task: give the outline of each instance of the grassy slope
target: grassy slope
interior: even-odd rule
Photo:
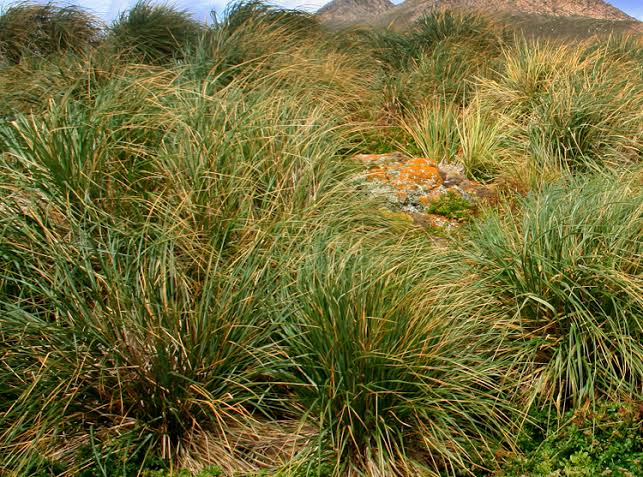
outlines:
[[[134,475],[159,469],[251,474],[267,469],[268,475],[448,475],[562,471],[572,465],[574,472],[634,472],[642,448],[635,438],[615,457],[612,445],[598,451],[571,429],[562,446],[556,426],[572,414],[634,437],[643,381],[641,247],[643,123],[642,48],[639,38],[617,38],[572,45],[529,42],[510,37],[485,18],[446,12],[425,18],[406,34],[380,30],[327,32],[306,14],[272,9],[255,2],[233,5],[223,19],[206,28],[182,13],[141,3],[97,39],[83,37],[47,52],[22,35],[20,55],[2,56],[0,115],[0,381],[0,470],[9,475]],[[353,152],[403,148],[464,165],[469,177],[497,183],[505,199],[476,218],[468,229],[437,241],[356,188]],[[92,21],[79,12],[48,7],[49,18],[74,14],[73,27]],[[588,413],[588,409],[607,409],[608,424]],[[515,440],[523,427],[533,440]],[[136,42],[144,31],[149,43]]]

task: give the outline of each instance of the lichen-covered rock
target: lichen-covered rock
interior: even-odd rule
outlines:
[[[460,164],[452,164],[444,162],[440,162],[439,167],[440,173],[443,179],[444,184],[448,187],[458,185],[467,180],[465,172],[464,166]]]
[[[459,197],[459,202],[470,201],[472,209],[479,200],[488,200],[496,195],[495,187],[481,184],[466,178],[463,165],[442,163],[438,164],[434,160],[424,157],[409,157],[399,152],[392,152],[384,154],[361,154],[354,157],[366,166],[366,171],[361,180],[368,192],[372,195],[385,198],[393,209],[409,214],[415,223],[428,227],[455,228],[461,223],[452,216],[448,217],[430,212],[436,209],[435,204],[439,204],[447,197]]]
[[[437,214],[425,213],[412,213],[408,215],[410,215],[415,223],[423,227],[430,228],[452,229],[456,229],[462,225],[459,221],[442,216]]]
[[[392,184],[400,190],[416,190],[421,189],[428,190],[432,190],[444,183],[442,177],[435,161],[422,157],[406,160],[397,167],[392,167],[390,173],[396,173],[396,178]]]

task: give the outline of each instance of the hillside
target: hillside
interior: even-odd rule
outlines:
[[[633,20],[630,16],[613,6],[602,0],[500,0],[493,2],[489,2],[482,0],[407,0],[389,11],[391,17],[405,17],[410,20],[414,20],[434,8],[470,8],[483,11],[496,12],[547,15],[562,17],[583,17],[606,20]]]
[[[566,17],[553,15],[509,13],[503,16],[501,20],[522,32],[527,37],[547,38],[578,39],[588,38],[597,35],[604,35],[624,33],[643,33],[643,23],[635,19],[627,20],[618,20],[600,19],[588,17]]]
[[[395,5],[388,0],[333,0],[321,8],[317,14],[319,18],[322,22],[333,24],[346,24],[359,23],[372,20],[377,16],[395,8]]]
[[[500,0],[492,3],[481,0],[408,0],[398,5],[393,5],[387,0],[334,0],[318,11],[319,20],[329,25],[342,25],[364,23],[403,29],[431,10],[443,8],[454,9],[473,9],[493,14],[500,20],[521,30],[529,36],[546,36],[579,38],[615,32],[641,31],[641,23],[612,5],[602,0]]]

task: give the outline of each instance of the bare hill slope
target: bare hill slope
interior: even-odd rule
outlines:
[[[349,24],[366,22],[370,22],[376,17],[396,7],[390,0],[333,0],[322,7],[317,13],[318,17],[322,22],[334,24]]]
[[[518,14],[537,14],[564,17],[583,17],[606,20],[632,20],[634,19],[617,8],[602,0],[496,0],[492,1],[484,0],[408,0],[387,12],[390,17],[401,16],[411,21],[416,19],[431,9],[438,8],[472,9],[485,11]]]
[[[396,6],[388,0],[333,0],[319,10],[318,15],[322,22],[330,25],[341,26],[360,24],[370,24],[403,29],[433,9],[471,9],[492,14],[499,20],[525,32],[529,36],[573,37],[580,38],[598,34],[605,34],[617,32],[643,32],[643,24],[604,0],[414,0],[407,0]]]

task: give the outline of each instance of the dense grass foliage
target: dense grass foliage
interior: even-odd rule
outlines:
[[[500,300],[511,301],[526,341],[533,347],[536,374],[533,391],[542,395],[544,402],[563,408],[569,399],[578,405],[589,398],[593,401],[596,393],[608,396],[623,387],[637,394],[643,385],[643,299],[641,224],[643,220],[643,191],[639,180],[612,174],[550,186],[526,199],[519,214],[490,217],[473,232],[472,256]]]
[[[404,260],[397,267],[383,254],[364,254],[363,250],[334,247],[330,250],[315,249],[311,258],[302,264],[290,313],[284,317],[287,348],[292,358],[298,385],[293,392],[319,421],[324,433],[319,438],[328,438],[338,453],[337,470],[350,471],[365,468],[376,474],[401,475],[444,470],[455,471],[484,461],[511,432],[513,409],[503,401],[503,384],[512,368],[511,359],[491,359],[502,345],[487,316],[480,316],[469,307],[466,297],[449,286],[438,270],[428,266],[424,272],[409,271]],[[410,248],[403,260],[411,259],[416,253]],[[430,288],[442,283],[440,295]],[[431,456],[429,462],[420,461],[422,454]],[[424,260],[420,254],[415,260]]]
[[[31,405],[34,395],[42,399],[40,410],[54,420],[85,422],[102,421],[105,426],[123,426],[122,419],[132,419],[133,432],[153,432],[148,444],[162,450],[164,458],[178,455],[183,437],[196,428],[218,429],[227,421],[240,424],[250,399],[261,403],[264,391],[252,388],[267,379],[259,349],[276,354],[268,304],[259,283],[272,284],[277,271],[261,256],[273,247],[273,227],[287,227],[293,213],[301,219],[311,203],[310,194],[323,193],[341,172],[339,164],[320,170],[319,161],[335,153],[328,143],[335,137],[328,127],[310,127],[306,137],[291,135],[292,121],[323,122],[323,113],[313,107],[305,111],[288,99],[278,101],[276,92],[246,96],[230,89],[219,94],[219,104],[208,101],[197,91],[166,86],[137,120],[136,100],[141,91],[105,88],[108,99],[99,97],[96,104],[54,107],[43,115],[41,124],[21,117],[1,131],[6,152],[3,170],[14,177],[18,190],[5,190],[3,254],[7,261],[2,281],[9,315],[27,313],[35,328],[23,329],[22,350],[40,346],[43,335],[55,342],[48,351],[51,366],[42,369],[42,388],[34,388],[27,382],[11,386],[16,398],[6,416],[23,414],[20,403]],[[19,353],[3,356],[10,370],[29,363]],[[63,364],[78,354],[80,346],[86,359],[71,367]],[[48,429],[52,422],[28,423],[24,432],[37,432],[40,423]],[[41,220],[56,226],[50,233],[35,224]],[[59,385],[81,379],[72,391]],[[111,109],[119,103],[120,124]],[[32,286],[20,285],[29,273]],[[38,218],[22,223],[24,213]],[[110,107],[106,112],[99,103],[107,99]],[[223,406],[217,413],[212,406],[219,400]],[[255,116],[252,109],[259,108],[264,114]],[[78,296],[60,294],[65,289]],[[64,405],[71,400],[81,407]],[[7,341],[12,333],[7,322]],[[62,404],[70,414],[59,411]]]
[[[201,25],[193,19],[187,11],[178,11],[167,4],[154,4],[147,0],[140,0],[129,10],[123,13],[114,21],[109,30],[109,39],[114,45],[120,54],[132,55],[132,59],[143,62],[157,63],[171,60],[179,56],[184,48],[196,41],[200,33]]]
[[[12,4],[0,12],[0,62],[12,64],[19,63],[22,59],[31,55],[46,56],[71,50],[79,53],[97,41],[100,30],[99,23],[92,15],[75,6],[59,6],[53,3],[37,4],[24,2]]]
[[[515,437],[532,431],[549,448],[555,428],[569,429],[563,416],[627,400],[635,410],[643,398],[641,245],[643,121],[643,48],[639,38],[612,38],[576,45],[530,42],[509,35],[490,20],[471,14],[439,12],[424,18],[410,31],[326,31],[312,16],[251,1],[234,4],[207,26],[167,5],[140,2],[101,32],[97,21],[79,8],[22,4],[7,8],[0,18],[0,276],[0,469],[1,475],[232,475],[327,476],[502,475],[502,459],[510,458],[504,475],[536,467],[522,452],[539,452]],[[426,210],[469,222],[465,229],[437,236],[356,187],[361,170],[351,159],[354,153],[400,150],[463,166],[468,178],[493,183],[500,193],[493,209],[474,208],[458,196],[446,196]],[[613,468],[588,450],[592,473]],[[39,29],[26,29],[32,15],[38,15]],[[550,458],[552,473],[568,462]]]

